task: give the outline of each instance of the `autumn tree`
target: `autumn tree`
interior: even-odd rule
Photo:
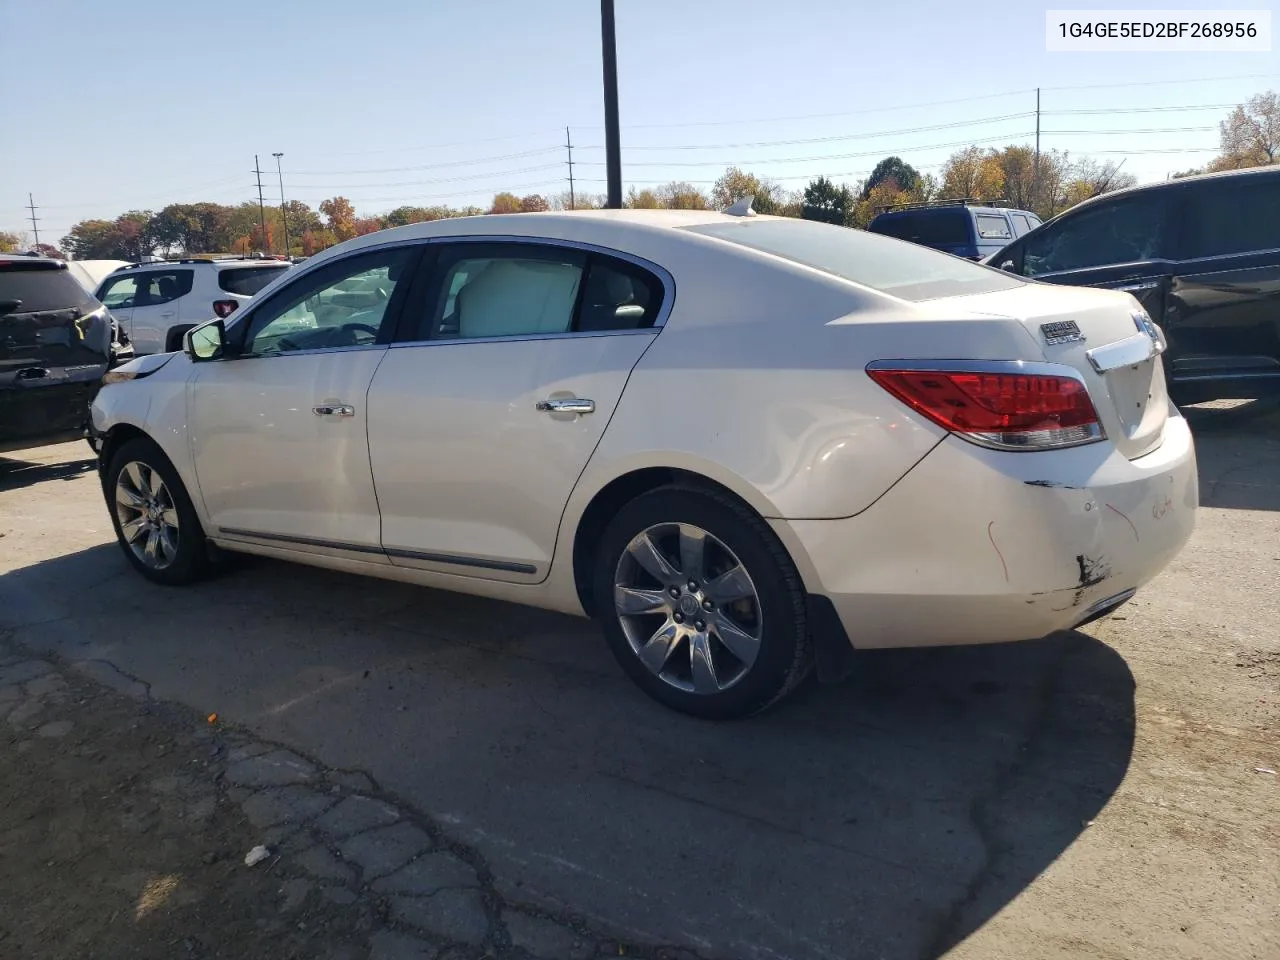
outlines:
[[[662,206],[660,199],[654,190],[647,188],[638,191],[634,186],[629,189],[624,203],[624,207],[635,209],[656,209]]]
[[[520,203],[523,212],[545,212],[549,210],[550,206],[547,200],[539,194],[531,194],[521,198]]]
[[[66,255],[56,247],[50,244],[42,242],[34,245],[31,249],[35,252],[43,256],[58,259],[66,259]]]
[[[509,192],[502,192],[495,195],[488,212],[492,214],[500,214],[519,213],[523,211],[520,198]]]
[[[862,190],[862,199],[867,199],[874,188],[887,179],[893,179],[901,190],[909,193],[915,191],[919,185],[920,175],[916,170],[897,156],[890,156],[880,161],[871,172]]]
[[[566,190],[551,197],[549,201],[550,208],[557,211],[595,209],[603,209],[606,205],[607,199],[605,195],[580,191],[575,191],[571,197],[570,191]]]
[[[8,253],[17,252],[21,244],[21,237],[16,233],[0,231],[0,253]]]
[[[865,229],[876,216],[888,208],[912,201],[912,194],[902,188],[895,178],[889,176],[869,190],[864,199],[856,203],[850,214],[847,218],[844,225]]]
[[[1251,98],[1244,104],[1236,107],[1220,125],[1220,137],[1221,155],[1209,167],[1215,170],[1238,169],[1280,163],[1280,100],[1275,91],[1267,91]]]
[[[943,198],[973,198],[990,200],[1003,198],[1005,176],[996,151],[973,146],[958,151],[949,158],[943,169],[943,179],[940,192]]]
[[[774,214],[783,201],[783,191],[778,183],[765,179],[761,179],[736,167],[729,167],[713,186],[710,199],[713,210],[726,208],[744,197],[751,197],[754,211],[763,214]]]
[[[670,209],[701,210],[710,209],[707,197],[693,185],[683,181],[673,181],[658,188],[656,192],[663,207]]]
[[[349,200],[341,196],[337,196],[321,202],[319,208],[321,213],[326,219],[328,227],[340,242],[350,239],[355,235],[355,211]]]
[[[360,217],[355,219],[352,224],[355,236],[364,236],[384,229],[384,222],[381,218],[374,216],[368,217]]]

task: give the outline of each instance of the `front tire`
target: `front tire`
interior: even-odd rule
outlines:
[[[782,698],[804,679],[812,665],[804,589],[796,569],[772,530],[748,508],[726,495],[694,488],[673,486],[651,491],[625,505],[607,527],[600,544],[594,575],[594,597],[611,650],[628,676],[651,697],[681,712],[708,719],[734,719],[758,713]]]
[[[149,580],[165,585],[183,585],[199,579],[207,573],[209,566],[206,538],[184,485],[170,461],[153,441],[139,437],[126,442],[113,454],[104,479],[104,490],[118,542],[131,565]]]

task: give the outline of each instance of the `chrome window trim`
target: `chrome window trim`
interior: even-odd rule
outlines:
[[[428,347],[473,344],[500,343],[574,339],[597,337],[629,335],[643,335],[656,336],[658,330],[654,328],[642,328],[611,331],[571,331],[552,333],[469,338],[463,337],[453,337],[395,342],[386,346],[390,349],[421,348]]]
[[[254,359],[276,359],[288,357],[311,356],[327,354],[355,352],[373,350],[385,350],[390,346],[387,344],[363,344],[347,346],[317,348],[269,354],[239,354],[233,359],[240,361]]]

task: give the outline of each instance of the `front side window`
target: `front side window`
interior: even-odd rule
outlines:
[[[1100,204],[1065,219],[1028,239],[1025,250],[1023,273],[1028,276],[1108,265],[1146,261],[1167,255],[1166,244],[1169,199],[1162,191],[1151,191]]]
[[[98,292],[98,299],[109,309],[122,309],[134,307],[136,301],[138,286],[136,274],[122,277],[106,280]]]
[[[1012,234],[1007,221],[1002,216],[987,214],[975,214],[975,223],[978,235],[981,239],[1002,240],[1012,239]]]
[[[389,306],[398,287],[407,282],[408,268],[416,252],[408,248],[396,248],[352,257],[330,264],[285,286],[249,316],[243,349],[245,353],[257,356],[271,356],[306,350],[359,346],[375,343],[388,320]]]
[[[1280,177],[1249,175],[1217,181],[1205,181],[1192,188],[1188,198],[1183,244],[1185,258],[1212,257],[1280,248]]]

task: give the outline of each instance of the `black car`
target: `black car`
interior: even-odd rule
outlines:
[[[1041,281],[1124,290],[1132,293],[1166,334],[1165,366],[1171,395],[1179,404],[1229,398],[1252,398],[1280,392],[1280,166],[1190,177],[1114,192],[1077,205],[988,258],[988,265]]]
[[[104,307],[74,278],[63,261],[34,256],[0,255],[0,452],[85,438],[90,405],[113,358],[112,323]]]

